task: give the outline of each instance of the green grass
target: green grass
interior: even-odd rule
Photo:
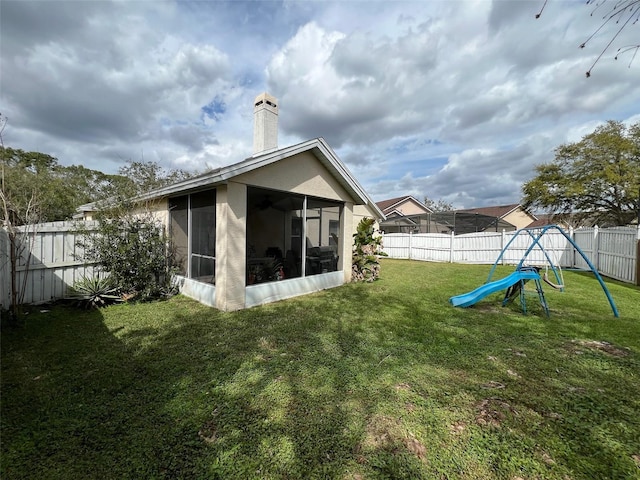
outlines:
[[[565,272],[566,292],[545,289],[552,316],[547,319],[533,296],[528,303],[529,315],[523,315],[517,304],[501,308],[501,295],[494,294],[468,310],[450,307],[447,299],[483,284],[490,267],[383,260],[381,279],[373,284],[353,284],[303,297],[235,313],[221,313],[180,296],[161,303],[115,306],[88,312],[53,306],[50,312],[31,311],[23,327],[2,332],[1,479],[53,479],[156,478],[284,479],[311,478],[366,479],[398,478],[473,479],[533,479],[640,478],[640,288],[607,281],[622,317],[614,318],[605,296],[593,275]],[[495,278],[509,274],[513,268],[503,267]]]

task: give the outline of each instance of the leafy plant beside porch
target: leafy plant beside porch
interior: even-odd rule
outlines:
[[[379,257],[388,255],[382,251],[382,238],[374,229],[375,221],[373,218],[365,217],[358,224],[356,233],[354,235],[354,244],[352,260],[352,281],[357,282],[372,282],[378,278],[380,274],[380,268]]]

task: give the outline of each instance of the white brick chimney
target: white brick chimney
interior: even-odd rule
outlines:
[[[266,93],[262,93],[255,98],[254,105],[254,130],[253,153],[254,155],[268,150],[277,149],[278,123],[278,112],[277,99]]]

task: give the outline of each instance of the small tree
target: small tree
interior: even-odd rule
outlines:
[[[424,205],[428,207],[432,212],[446,212],[454,210],[453,205],[450,203],[443,200],[444,199],[433,200],[426,196],[425,196],[423,201]]]
[[[90,231],[82,229],[83,239],[80,244],[84,249],[83,259],[99,265],[102,271],[109,274],[109,278],[126,296],[140,300],[147,300],[164,296],[173,292],[171,281],[175,263],[175,252],[164,225],[152,213],[153,201],[140,201],[140,194],[189,178],[191,174],[181,170],[164,170],[157,162],[142,162],[129,162],[127,166],[120,169],[118,177],[125,180],[111,184],[110,195],[97,203],[99,210],[97,216],[98,228]]]
[[[356,233],[354,235],[354,243],[352,259],[352,282],[372,282],[378,278],[380,273],[380,269],[379,256],[388,256],[382,250],[382,238],[374,229],[375,220],[371,218],[365,217],[358,224]]]
[[[162,297],[172,292],[171,281],[174,263],[174,256],[164,226],[149,212],[142,213],[123,213],[113,216],[103,215],[99,216],[97,229],[89,231],[82,230],[83,238],[81,245],[84,249],[83,260],[97,264],[105,272],[109,274],[111,280],[124,294],[135,299],[144,300]]]
[[[3,139],[3,133],[7,123],[7,118],[0,113],[0,228],[5,230],[9,245],[8,259],[4,259],[0,254],[0,267],[4,266],[7,260],[9,265],[10,289],[10,302],[9,315],[10,323],[15,324],[19,319],[26,290],[29,270],[31,263],[31,253],[36,231],[37,225],[41,220],[41,212],[39,201],[42,195],[36,186],[23,185],[19,195],[15,189],[9,189],[10,183],[8,177],[8,158]],[[18,266],[23,266],[22,282],[19,281],[18,272]]]

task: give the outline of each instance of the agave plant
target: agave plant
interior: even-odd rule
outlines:
[[[84,277],[75,283],[71,289],[71,293],[70,298],[75,299],[78,306],[85,308],[100,308],[115,303],[121,302],[122,298],[118,288],[110,277]]]

